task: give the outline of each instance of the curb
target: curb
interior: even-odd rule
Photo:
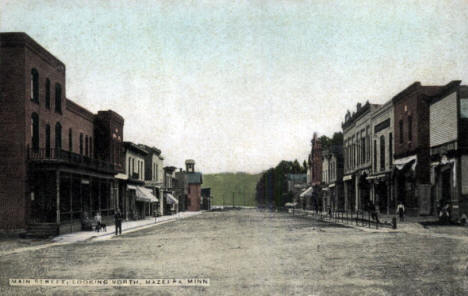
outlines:
[[[0,257],[17,253],[19,253],[38,250],[56,246],[60,246],[73,244],[83,242],[97,242],[101,237],[101,240],[105,240],[114,238],[115,236],[114,232],[110,232],[102,235],[95,236],[82,240],[78,241],[66,242],[56,242],[48,243],[36,246],[20,248],[15,249],[3,252],[0,252]],[[176,218],[158,222],[150,223],[142,225],[136,226],[126,229],[125,234],[135,232],[144,229],[164,224],[171,222],[188,218],[202,214],[204,212],[199,212],[199,213],[178,219]]]

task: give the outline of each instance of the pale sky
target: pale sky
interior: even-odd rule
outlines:
[[[125,117],[124,138],[128,140],[158,147],[165,157],[165,165],[183,166],[186,158],[196,159],[196,169],[206,173],[233,171],[259,172],[275,165],[281,160],[306,160],[313,131],[328,135],[340,130],[346,109],[353,109],[358,101],[384,102],[413,82],[420,81],[424,84],[445,84],[452,80],[468,80],[468,1],[283,1],[70,1],[39,1],[1,0],[0,5],[0,32],[24,31],[66,64],[66,96],[92,111],[112,109]]]

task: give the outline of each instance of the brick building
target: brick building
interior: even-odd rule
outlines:
[[[0,115],[1,120],[0,131],[0,196],[0,228],[10,230],[44,228],[52,233],[81,230],[80,218],[85,214],[91,215],[98,211],[106,218],[112,215],[118,204],[119,187],[114,183],[114,175],[123,171],[121,151],[124,121],[122,117],[113,111],[103,111],[95,114],[66,98],[65,65],[27,35],[23,33],[0,33],[0,40]]]
[[[191,160],[185,160],[186,168],[187,192],[187,211],[199,211],[201,207],[201,184],[203,183],[202,176],[201,172],[195,172],[195,161]]]
[[[463,214],[468,215],[468,98],[468,86],[460,86],[460,81],[453,81],[444,87],[439,95],[429,99],[430,156],[431,156],[431,179],[433,198],[432,203],[433,213],[437,214],[443,206],[448,205],[451,213],[452,219],[456,221]]]
[[[320,199],[321,193],[322,171],[322,150],[320,140],[318,137],[317,133],[314,133],[311,142],[311,152],[309,155],[309,165],[311,186],[310,195],[311,197],[306,199],[306,207],[309,209],[322,209],[321,197]],[[304,196],[308,196],[305,193]]]
[[[427,215],[431,213],[431,186],[430,182],[429,123],[429,105],[426,100],[439,94],[443,87],[439,86],[422,86],[420,82],[415,82],[392,98],[394,113],[394,136],[395,140],[394,147],[394,183],[396,202],[401,202],[405,205],[407,213],[411,215]]]

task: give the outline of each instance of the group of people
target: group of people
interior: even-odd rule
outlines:
[[[94,217],[93,220],[89,218],[88,213],[87,211],[84,211],[81,219],[82,229],[85,230],[93,230],[93,221],[94,219],[95,228],[101,228],[102,222],[102,217],[99,211],[96,212]],[[120,235],[122,232],[122,224],[123,216],[118,208],[115,212],[114,216],[115,228],[115,235]]]

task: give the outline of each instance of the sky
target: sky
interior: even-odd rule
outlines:
[[[330,136],[340,129],[346,110],[354,110],[358,102],[384,103],[416,80],[426,85],[445,84],[452,80],[468,80],[468,1],[329,1],[267,1],[177,1],[114,0],[110,1],[42,1],[2,0],[0,4],[0,32],[25,32],[59,59],[66,65],[66,96],[93,112],[111,109],[125,117],[124,140],[160,147],[166,164],[183,168],[185,159],[195,159],[197,169],[204,173],[241,172],[257,173],[274,166],[282,160],[307,159],[313,133]]]

